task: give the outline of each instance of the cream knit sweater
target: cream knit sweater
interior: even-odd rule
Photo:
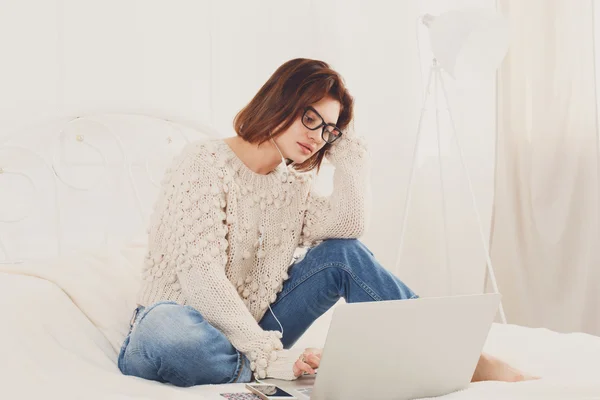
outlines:
[[[334,144],[326,156],[335,167],[333,194],[329,197],[320,197],[311,192],[312,173],[299,173],[283,164],[267,175],[258,174],[249,169],[223,140],[215,139],[190,143],[167,170],[161,183],[161,189],[150,223],[147,252],[138,299],[139,304],[146,306],[161,300],[170,300],[196,308],[209,323],[224,333],[233,346],[248,357],[256,378],[294,379],[293,366],[298,353],[283,349],[280,331],[265,331],[257,324],[281,291],[296,248],[312,246],[322,240],[330,238],[356,238],[363,234],[366,223],[367,200],[368,156],[365,142],[357,136],[347,135]]]

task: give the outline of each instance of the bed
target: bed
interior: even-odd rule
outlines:
[[[225,399],[220,393],[247,392],[241,384],[181,388],[122,375],[116,365],[118,351],[127,332],[136,294],[139,269],[144,256],[146,225],[161,175],[167,163],[187,142],[217,135],[211,128],[150,116],[126,114],[100,114],[49,121],[26,127],[0,142],[0,375],[0,399]],[[491,382],[471,384],[467,389],[443,397],[450,399],[600,399],[600,338],[582,333],[567,334],[506,324],[493,324],[484,349],[531,373],[542,376],[541,380],[514,384]],[[327,313],[305,334],[295,347],[323,346],[331,313]]]

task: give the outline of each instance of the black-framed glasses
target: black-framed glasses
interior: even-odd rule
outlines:
[[[316,130],[322,127],[322,132],[321,136],[324,141],[330,144],[334,143],[337,140],[344,134],[338,127],[331,123],[325,123],[324,120],[318,112],[313,108],[314,107],[309,106],[304,109],[304,112],[302,118],[302,122],[305,127],[311,130]]]

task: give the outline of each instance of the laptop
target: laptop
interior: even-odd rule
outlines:
[[[275,384],[300,399],[322,400],[409,399],[440,396],[466,388],[470,382],[499,306],[501,294],[480,294],[448,297],[341,304],[334,311],[324,347],[319,369],[315,376],[305,376],[293,381],[266,379],[260,382]]]

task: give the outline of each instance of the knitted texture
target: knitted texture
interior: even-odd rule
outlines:
[[[163,299],[194,307],[212,325],[225,334],[233,346],[248,357],[256,378],[294,379],[292,366],[297,354],[283,349],[280,331],[265,331],[257,324],[282,290],[295,250],[300,247],[310,247],[322,240],[332,238],[359,238],[366,227],[368,159],[365,142],[355,136],[350,135],[339,140],[326,155],[335,168],[333,194],[329,197],[321,197],[311,192],[313,173],[300,173],[282,164],[267,175],[258,174],[249,169],[222,139],[189,143],[166,171],[150,222],[147,251],[138,300],[139,304],[147,306]]]

